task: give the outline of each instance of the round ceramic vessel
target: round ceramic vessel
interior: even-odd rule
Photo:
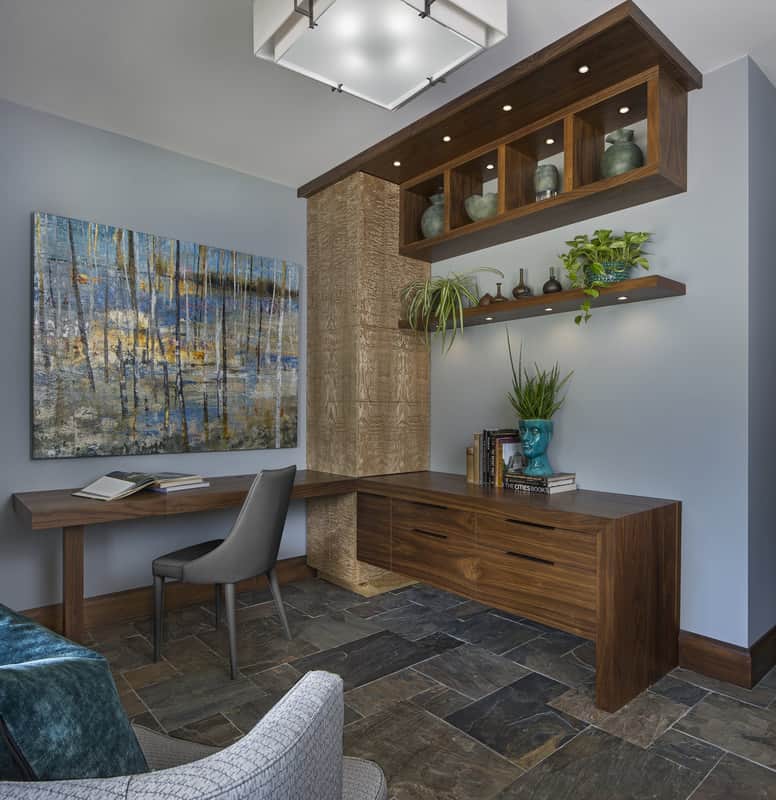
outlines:
[[[465,211],[472,221],[477,221],[495,216],[498,210],[498,195],[495,193],[486,193],[482,195],[476,194],[467,197],[464,201]]]
[[[444,231],[445,197],[444,193],[437,193],[429,198],[431,205],[424,212],[421,218],[421,230],[424,238],[432,238],[441,234]]]
[[[644,165],[644,154],[634,140],[634,131],[630,129],[618,129],[606,137],[606,141],[611,146],[604,153],[601,166],[602,176],[607,178],[626,173]]]
[[[551,164],[545,164],[537,167],[535,172],[534,181],[535,191],[537,199],[546,199],[558,194],[560,183],[560,177],[559,172],[556,166]]]

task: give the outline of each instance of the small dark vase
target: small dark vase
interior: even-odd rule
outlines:
[[[479,306],[487,306],[493,303],[494,299],[490,293],[484,293],[480,298],[479,302]]]
[[[531,296],[533,291],[525,284],[525,272],[524,268],[520,268],[520,272],[519,283],[514,288],[512,294],[515,299],[519,299]]]
[[[498,282],[496,285],[497,289],[496,295],[492,299],[493,302],[502,302],[506,301],[506,297],[503,296],[501,289],[502,283]]]
[[[623,174],[642,166],[644,162],[644,154],[634,140],[634,131],[630,129],[618,129],[607,136],[605,141],[611,145],[604,153],[601,165],[602,177],[608,178]]]
[[[549,279],[543,284],[543,293],[546,294],[556,293],[562,291],[562,285],[557,279],[554,266],[549,268]]]

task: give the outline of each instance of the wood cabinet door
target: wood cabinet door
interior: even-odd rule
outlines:
[[[390,498],[358,492],[357,502],[357,559],[391,571],[391,503]]]

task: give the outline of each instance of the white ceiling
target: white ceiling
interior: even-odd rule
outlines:
[[[616,0],[557,0],[545,4],[531,0],[510,0],[510,37],[398,111],[388,112],[346,95],[336,95],[312,80],[253,57],[251,0],[0,0],[0,97],[251,174],[296,187],[612,7]],[[749,52],[776,84],[776,1],[770,0],[641,0],[642,9],[704,73]]]

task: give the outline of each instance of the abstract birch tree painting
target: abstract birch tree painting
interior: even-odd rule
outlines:
[[[33,458],[49,458],[296,447],[300,266],[291,263],[38,212],[33,219]]]

